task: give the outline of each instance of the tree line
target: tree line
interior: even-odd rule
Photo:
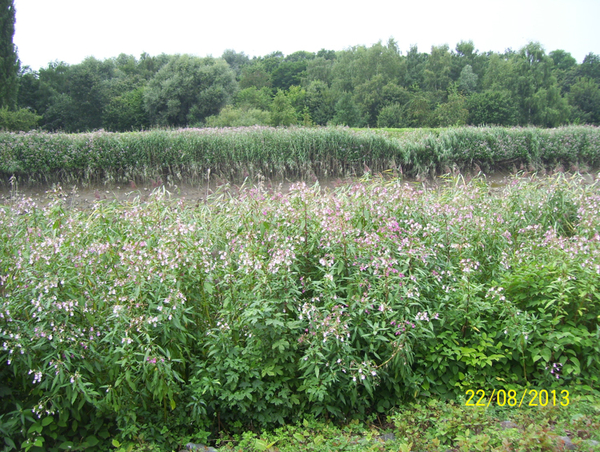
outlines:
[[[394,39],[385,43],[379,42],[371,46],[355,46],[341,51],[323,50],[316,52],[299,51],[288,55],[278,52],[252,58],[241,52],[226,50],[220,58],[185,55],[122,55],[101,61],[92,57],[74,65],[54,61],[38,71],[18,67],[10,93],[0,106],[0,123],[7,129],[23,130],[34,127],[50,131],[76,132],[94,130],[127,131],[161,127],[213,127],[258,125],[345,125],[353,127],[442,127],[460,125],[485,125],[554,127],[565,124],[600,124],[600,57],[590,52],[580,64],[565,50],[547,52],[540,43],[532,42],[517,51],[509,49],[502,53],[477,51],[472,41],[458,43],[453,50],[447,45],[433,46],[429,53],[419,51],[417,45],[402,53]]]

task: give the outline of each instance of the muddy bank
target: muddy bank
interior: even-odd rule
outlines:
[[[147,201],[154,190],[164,190],[166,195],[172,199],[192,204],[200,204],[218,192],[226,196],[235,196],[242,190],[259,186],[267,192],[288,193],[293,184],[303,181],[290,181],[278,182],[266,180],[260,181],[247,181],[243,184],[232,184],[219,180],[208,183],[189,184],[184,182],[179,184],[157,180],[149,184],[138,185],[133,182],[124,185],[110,184],[59,184],[31,186],[22,188],[17,184],[0,185],[0,204],[10,204],[21,198],[31,198],[38,206],[44,206],[58,197],[64,199],[68,208],[89,209],[97,202],[105,200],[122,202]],[[492,190],[499,190],[516,177],[529,179],[537,176],[533,174],[523,173],[517,175],[506,172],[496,172],[488,175],[471,176],[443,176],[432,179],[402,178],[403,182],[410,185],[430,189],[450,183],[469,183],[475,176],[484,179]],[[325,193],[364,179],[354,177],[345,179],[335,178],[314,179],[305,183],[311,186],[317,184]],[[582,182],[590,184],[595,182],[600,176],[596,173],[581,174]],[[375,176],[390,180],[384,176]],[[569,178],[575,175],[567,174]]]

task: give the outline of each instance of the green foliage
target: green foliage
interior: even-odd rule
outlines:
[[[244,67],[241,72],[239,86],[243,89],[253,87],[259,89],[267,87],[269,89],[272,85],[271,77],[262,63],[256,63]]]
[[[375,127],[378,123],[411,127],[445,126],[464,123],[464,109],[470,110],[467,123],[554,127],[570,122],[597,124],[594,86],[600,82],[598,56],[589,53],[580,65],[566,51],[556,50],[547,55],[539,43],[531,42],[518,51],[478,53],[472,41],[458,43],[454,52],[446,45],[432,48],[429,54],[420,52],[414,45],[404,56],[392,38],[386,44],[379,42],[369,47],[357,46],[338,52],[323,50],[316,53],[301,51],[288,55],[278,52],[250,59],[247,55],[230,50],[223,52],[223,59],[201,58],[177,55],[142,56],[138,59],[124,54],[102,61],[91,58],[72,66],[56,62],[37,72],[26,68],[18,74],[19,95],[15,105],[42,114],[41,126],[44,130],[73,132],[103,129],[124,131],[156,126],[182,126],[203,124],[205,117],[217,115],[226,105],[247,109],[271,110],[272,99],[278,90],[289,96],[296,113],[296,122],[284,113],[281,124],[340,124]],[[445,93],[454,89],[469,97],[463,107]],[[401,122],[398,108],[385,108],[395,104],[404,108]],[[144,92],[144,106],[139,106],[139,95]],[[582,78],[589,81],[587,86],[577,82]],[[237,83],[242,90],[237,96]],[[576,84],[574,95],[569,93]]]
[[[436,437],[440,444],[472,447],[496,440],[489,417],[476,410],[462,411],[434,400],[463,400],[467,389],[528,387],[553,389],[597,387],[600,370],[600,326],[598,186],[562,177],[533,181],[511,180],[497,196],[482,179],[465,186],[456,181],[431,191],[417,190],[397,180],[353,184],[327,194],[298,183],[288,193],[270,197],[260,186],[229,197],[221,191],[196,208],[168,200],[166,190],[155,191],[147,203],[96,203],[90,211],[69,210],[60,187],[49,193],[53,200],[44,208],[25,198],[0,208],[0,346],[0,430],[22,448],[106,450],[107,444],[125,448],[154,443],[163,450],[205,439],[223,428],[237,435],[241,445],[264,451],[281,439],[275,434],[240,433],[245,429],[273,427],[312,418],[350,419],[387,414],[402,402],[430,400],[427,407],[417,405],[391,418],[402,444],[421,444]],[[317,448],[329,442],[327,433],[306,436],[295,430],[294,444]]]
[[[375,173],[401,166],[406,175],[439,174],[452,167],[462,170],[505,168],[507,164],[552,169],[561,164],[567,167],[581,165],[594,166],[600,164],[600,132],[596,126],[571,126],[557,129],[456,127],[442,130],[426,129],[413,130],[398,136],[391,136],[371,130],[357,132],[342,127],[296,128],[243,127],[227,130],[199,129],[163,130],[129,133],[53,134],[36,132],[25,134],[0,133],[0,174],[7,179],[13,175],[23,182],[91,181],[104,182],[154,181],[158,177],[168,176],[176,180],[199,181],[209,172],[230,181],[242,181],[247,177],[295,178],[340,177],[363,174],[365,164]],[[208,119],[211,126],[225,126],[266,121],[265,112],[227,108],[221,115]],[[288,96],[280,92],[270,121],[284,123],[311,122],[310,112],[306,110],[299,115]],[[402,121],[411,119],[403,116]]]
[[[274,126],[287,126],[299,123],[298,122],[297,113],[293,105],[291,96],[286,95],[285,91],[278,90],[273,100],[271,107],[271,124]]]
[[[271,120],[269,112],[254,108],[249,108],[245,109],[241,108],[235,108],[227,105],[218,115],[206,118],[204,125],[207,127],[240,127],[258,125],[266,126],[270,124]]]
[[[17,100],[17,93],[18,85],[17,76],[20,66],[15,45],[14,46],[13,40],[15,29],[15,9],[13,0],[1,0],[0,3],[0,108],[14,108]]]
[[[472,66],[467,64],[461,71],[458,81],[458,88],[462,91],[468,94],[474,92],[477,85],[478,75],[473,72]]]
[[[580,78],[571,88],[568,98],[570,105],[574,107],[572,113],[573,119],[578,123],[600,125],[600,86],[594,80],[586,78]]]
[[[451,89],[446,103],[439,104],[433,113],[434,118],[433,121],[436,125],[441,127],[458,126],[462,126],[467,123],[469,112],[466,107],[466,100],[464,95],[458,93],[456,89]]]
[[[587,77],[594,80],[600,84],[600,56],[593,53],[589,53],[584,59],[580,67],[580,72],[583,77]]]
[[[393,103],[382,108],[377,118],[377,128],[401,128],[405,123],[404,115],[405,115],[404,109],[401,105],[397,103]]]
[[[516,104],[509,91],[499,91],[487,90],[480,93],[475,93],[468,97],[466,106],[469,112],[468,123],[474,125],[486,125],[509,126],[516,125],[518,121],[518,110]]]
[[[274,89],[287,90],[293,85],[297,86],[299,85],[307,67],[307,62],[303,59],[299,59],[294,61],[284,61],[272,72],[272,83]]]
[[[144,108],[144,88],[139,88],[135,90],[126,92],[124,95],[112,98],[104,110],[103,115],[103,123],[107,130],[125,132],[123,131],[141,130],[150,126],[150,122],[147,114]]]
[[[238,108],[249,109],[269,110],[272,102],[272,94],[270,88],[264,87],[259,89],[253,86],[245,88],[237,92],[234,98],[234,106]]]
[[[445,91],[450,83],[451,61],[451,56],[448,45],[436,47],[432,45],[431,53],[424,67],[424,83],[433,91]]]
[[[19,109],[15,111],[8,110],[7,108],[0,108],[0,130],[7,131],[29,131],[36,128],[42,117],[26,109]]]
[[[237,88],[234,74],[227,63],[223,60],[216,60],[210,57],[202,58],[192,57],[188,55],[180,55],[171,59],[166,65],[161,68],[149,82],[144,93],[145,106],[152,123],[164,126],[184,126],[201,122],[207,117],[218,113],[231,99]]]
[[[342,95],[335,105],[335,113],[331,123],[338,125],[343,125],[351,127],[362,127],[365,123],[365,122],[359,108],[354,101],[351,94],[347,93]]]
[[[319,81],[312,81],[306,89],[305,102],[304,102],[311,118],[318,125],[327,125],[332,119],[335,113],[335,103],[336,99],[332,91],[325,82]]]

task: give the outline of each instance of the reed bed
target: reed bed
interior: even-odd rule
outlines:
[[[395,175],[428,176],[455,171],[531,170],[536,171],[561,168],[571,170],[595,168],[600,162],[600,128],[584,126],[572,126],[555,129],[485,127],[466,127],[405,131],[398,133],[330,127],[310,128],[277,128],[256,126],[239,128],[160,130],[125,133],[100,132],[75,134],[31,132],[27,133],[0,133],[0,177],[6,184],[11,177],[28,184],[60,182],[105,183],[147,182],[165,178],[188,182],[201,182],[213,177],[232,182],[261,179],[313,181],[318,178],[358,176],[388,171]]]

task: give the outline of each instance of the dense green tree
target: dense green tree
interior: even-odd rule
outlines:
[[[139,59],[125,54],[102,61],[90,57],[73,67],[57,61],[36,72],[25,68],[18,73],[18,96],[16,106],[42,116],[40,126],[49,130],[82,131],[103,127],[110,130],[135,130],[152,126],[181,126],[206,123],[222,125],[270,122],[274,124],[343,124],[353,126],[419,127],[462,124],[535,125],[550,127],[570,122],[598,124],[598,87],[600,83],[600,57],[590,52],[581,65],[566,51],[556,50],[547,55],[539,43],[531,43],[517,51],[479,53],[471,41],[458,43],[453,52],[446,46],[432,47],[430,54],[419,52],[415,45],[403,56],[393,39],[385,43],[379,42],[371,46],[355,46],[342,51],[322,50],[316,53],[300,51],[286,56],[281,52],[251,58],[231,50],[225,50],[222,59],[200,58],[177,55],[141,55]]]
[[[234,106],[243,109],[252,109],[269,110],[272,100],[272,92],[270,88],[264,87],[257,89],[254,85],[237,92],[234,97]]]
[[[82,131],[98,129],[102,128],[102,118],[103,110],[110,100],[109,91],[109,81],[115,77],[113,61],[109,60],[100,61],[90,57],[85,60],[80,64],[72,66],[68,72],[67,84],[65,92],[72,98],[74,106],[78,119],[72,129],[74,131]]]
[[[59,94],[65,92],[67,85],[67,74],[69,67],[66,63],[60,62],[54,62],[36,72],[27,70],[22,72],[20,79],[18,102],[19,107],[23,108],[27,108],[43,116],[39,125],[46,129],[55,130],[48,126],[49,119],[46,113]],[[67,129],[71,130],[70,124]]]
[[[465,96],[461,93],[459,93],[457,87],[454,86],[449,89],[448,101],[444,103],[438,104],[432,116],[432,124],[439,127],[460,126],[465,125],[468,120],[469,112],[467,108]]]
[[[111,131],[123,131],[140,130],[150,127],[150,121],[144,106],[144,87],[138,88],[127,92],[122,95],[112,98],[104,110],[103,115],[103,127]]]
[[[16,110],[10,110],[6,107],[0,109],[0,131],[29,131],[36,128],[41,118],[30,110],[21,108]]]
[[[598,83],[600,83],[600,56],[593,53],[589,53],[584,59],[580,67],[580,75],[594,80]]]
[[[376,127],[377,117],[383,105],[383,87],[387,84],[383,74],[377,74],[369,80],[356,87],[354,91],[354,98],[358,106],[366,115],[367,124],[372,127]]]
[[[264,68],[268,74],[272,74],[279,66],[284,60],[284,54],[280,51],[276,51],[258,59],[257,62],[261,64]]]
[[[406,115],[404,106],[398,103],[393,103],[387,105],[381,109],[377,118],[377,127],[382,128],[400,128],[406,126],[406,122],[405,115]]]
[[[379,42],[368,48],[364,46],[357,46],[339,53],[336,59],[336,63],[333,69],[334,84],[332,84],[335,90],[340,93],[344,92],[352,92],[355,88],[372,80],[376,76],[386,84],[389,82],[400,83],[405,69],[396,42],[390,39],[386,46]]]
[[[330,87],[333,80],[333,67],[336,62],[332,59],[327,59],[323,57],[318,57],[307,62],[306,69],[302,79],[302,85],[308,85],[314,81],[324,82]]]
[[[405,63],[406,68],[403,82],[403,86],[407,88],[410,87],[417,88],[424,85],[424,69],[428,59],[429,55],[425,53],[419,53],[417,45],[411,46],[406,56]]]
[[[29,66],[26,66],[21,69],[18,79],[18,99],[17,106],[20,108],[25,108],[31,110],[29,111],[37,112],[44,108],[43,99],[40,90],[40,82],[38,73],[32,70]]]
[[[552,59],[554,63],[555,68],[563,71],[567,71],[573,67],[577,65],[576,59],[568,52],[559,49],[559,50],[550,51],[549,55]]]
[[[469,113],[468,120],[468,124],[477,125],[487,125],[512,126],[518,124],[518,108],[515,101],[513,100],[512,95],[508,90],[488,90],[481,93],[474,93],[466,100],[466,107]]]
[[[573,108],[572,115],[572,120],[578,123],[600,125],[600,85],[595,81],[586,77],[582,77],[572,86],[568,98],[570,104]]]
[[[428,127],[432,125],[432,107],[434,104],[433,94],[420,91],[412,94],[411,98],[404,107],[405,115],[405,127]]]
[[[426,87],[431,91],[446,90],[451,80],[452,58],[447,45],[437,47],[432,45],[431,53],[424,66],[424,82]]]
[[[364,119],[360,110],[354,101],[353,96],[349,93],[343,93],[339,98],[335,106],[335,113],[331,123],[338,125],[345,125],[351,127],[359,127],[364,126],[366,122]]]
[[[70,66],[64,63],[56,62],[49,64],[47,68],[41,69],[37,74],[29,71],[22,74],[20,78],[20,86],[19,105],[37,112],[43,116],[42,126],[49,130],[61,130],[73,132],[97,129],[102,128],[102,114],[111,97],[111,85],[118,81],[114,60],[108,60],[100,61],[93,58],[89,58],[77,65]],[[65,111],[66,107],[73,111]],[[127,87],[124,91],[131,88]]]
[[[508,83],[520,105],[520,123],[553,127],[567,120],[569,115],[567,101],[561,95],[556,78],[553,74],[554,62],[545,52],[542,46],[538,43],[531,42],[523,48],[513,59],[515,70],[513,80],[507,79],[504,83]]]
[[[164,126],[184,126],[202,122],[206,117],[217,114],[231,100],[237,89],[237,83],[233,72],[225,60],[210,57],[200,58],[187,55],[180,55],[171,60],[157,72],[155,76],[150,80],[144,93],[145,107],[152,123]]]
[[[287,126],[298,123],[297,113],[293,105],[290,97],[282,90],[278,90],[273,100],[271,108],[271,124],[275,126]]]
[[[452,54],[452,63],[451,78],[453,81],[457,81],[464,67],[468,65],[472,67],[472,72],[476,75],[480,81],[485,73],[489,60],[489,54],[480,54],[476,48],[472,41],[461,41],[456,45],[455,50]]]
[[[303,77],[307,68],[307,61],[303,60],[295,60],[293,61],[283,61],[272,73],[272,84],[274,89],[279,89],[284,90],[289,89],[290,86],[295,85],[300,85]]]
[[[467,64],[463,68],[458,79],[458,88],[465,93],[469,94],[475,91],[477,86],[478,75],[474,73],[471,65]]]
[[[501,90],[510,89],[512,83],[515,77],[515,66],[511,60],[507,57],[499,54],[492,54],[489,59],[486,71],[484,75],[481,83],[483,90]]]
[[[336,99],[333,92],[325,82],[321,81],[312,81],[306,88],[305,105],[314,123],[318,125],[325,125],[332,120],[335,113],[335,103]]]
[[[262,62],[255,62],[250,65],[245,66],[241,71],[239,83],[240,88],[245,89],[245,88],[254,87],[258,89],[265,87],[272,87],[271,75],[266,70]]]
[[[79,124],[79,119],[77,113],[78,107],[71,96],[65,93],[55,93],[51,99],[51,103],[45,111],[43,117],[44,128],[54,131],[76,132]]]
[[[250,58],[242,52],[238,53],[231,49],[227,49],[222,53],[222,58],[227,62],[238,78],[240,77],[242,69],[246,66],[250,64]]]
[[[316,57],[319,58],[323,58],[327,60],[334,60],[336,57],[336,52],[333,50],[321,49],[316,53]]]
[[[0,0],[0,108],[14,108],[17,101],[17,94],[18,82],[17,77],[20,65],[17,54],[16,48],[13,42],[15,28],[15,9],[13,0]]]

